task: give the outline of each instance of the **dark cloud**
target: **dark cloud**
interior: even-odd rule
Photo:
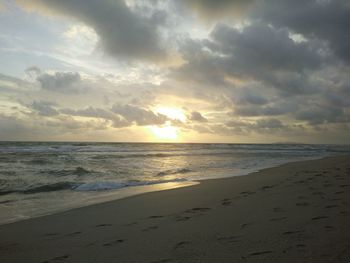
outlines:
[[[30,140],[41,141],[49,139],[53,140],[56,139],[62,139],[65,134],[72,134],[81,135],[82,132],[103,130],[107,128],[105,123],[101,122],[91,121],[86,122],[78,121],[69,116],[58,116],[55,118],[47,120],[33,116],[29,118],[23,118],[13,115],[7,115],[0,114],[0,136],[1,140]]]
[[[279,120],[274,118],[266,118],[264,119],[260,119],[256,121],[252,122],[242,121],[238,120],[234,120],[226,123],[227,128],[228,127],[232,127],[239,131],[252,132],[267,131],[285,128],[287,127]]]
[[[155,113],[150,110],[144,109],[136,106],[130,105],[119,105],[117,104],[112,107],[112,112],[113,112],[122,116],[128,121],[132,123],[134,122],[135,123],[140,126],[151,125],[160,125],[165,123],[168,119],[165,115]]]
[[[41,69],[39,67],[35,66],[30,66],[32,67],[28,67],[25,71],[25,73],[29,75],[29,76],[34,78],[40,75],[41,73]]]
[[[320,69],[327,57],[321,54],[309,43],[297,43],[290,38],[287,30],[274,28],[268,25],[252,24],[241,30],[222,24],[218,24],[211,33],[211,39],[200,41],[188,41],[183,45],[181,50],[185,60],[187,61],[182,67],[173,71],[173,77],[178,79],[192,82],[195,81],[203,86],[210,86],[214,88],[221,87],[230,88],[243,81],[251,81],[262,82],[267,86],[277,89],[286,94],[300,94],[318,91],[317,87],[313,86],[309,78],[313,71]],[[258,101],[257,97],[247,95],[245,98]],[[261,95],[260,103],[264,103]]]
[[[222,16],[223,14],[230,15],[236,17],[241,17],[242,13],[248,9],[256,0],[180,0],[180,2],[186,6],[191,8],[198,13],[206,18],[211,20],[218,17]]]
[[[306,121],[311,125],[317,125],[331,123],[335,123],[350,122],[350,116],[346,114],[346,112],[343,108],[339,107],[323,107],[319,105],[307,105],[307,106],[300,110],[295,114],[295,119],[300,120]]]
[[[276,0],[274,1],[264,1],[253,13],[253,17],[260,19],[279,27],[285,27],[310,39],[316,38],[327,41],[332,51],[341,59],[350,63],[350,35],[349,31],[350,23],[350,6],[348,0],[307,0],[309,1],[299,0],[292,1],[284,0]]]
[[[269,100],[267,96],[267,95],[262,94],[263,87],[261,86],[253,85],[249,85],[238,89],[234,89],[233,92],[232,99],[235,105],[236,104],[240,104],[238,105],[246,104],[263,105],[267,104]]]
[[[277,119],[260,119],[254,124],[258,130],[264,129],[265,130],[276,129],[280,129],[285,128],[285,127],[281,121]]]
[[[104,130],[108,128],[108,126],[106,122],[99,122],[95,120],[83,121],[79,121],[75,119],[71,116],[60,116],[60,117],[53,120],[49,120],[47,121],[42,125],[44,125],[48,128],[53,128],[58,130],[59,131],[67,133],[73,132],[76,133],[80,131],[95,130]]]
[[[195,111],[191,112],[191,113],[188,118],[189,118],[190,121],[197,122],[208,122],[208,119],[204,117],[203,117],[201,113],[197,111]]]
[[[246,27],[241,31],[223,24],[220,24],[215,27],[211,34],[212,40],[208,45],[213,52],[223,55],[222,64],[227,73],[239,76],[243,75],[254,76],[262,79],[268,72],[275,71],[302,72],[306,69],[313,69],[318,68],[321,64],[322,58],[318,52],[311,46],[307,43],[295,43],[289,36],[288,31],[281,29],[277,29],[267,25],[257,24],[253,24]]]
[[[82,109],[70,109],[66,108],[59,111],[69,116],[78,116],[94,118],[99,118],[104,119],[108,121],[112,121],[112,126],[116,128],[127,127],[135,124],[139,126],[156,125],[160,125],[165,123],[169,119],[164,115],[155,113],[149,110],[141,108],[136,106],[130,105],[119,105],[115,104],[111,109],[106,109],[91,107],[92,106]]]
[[[140,1],[106,0],[96,1],[16,0],[21,3],[25,2],[35,11],[70,17],[69,23],[53,31],[52,36],[67,30],[66,26],[77,21],[91,27],[99,37],[98,46],[108,54],[123,59],[155,61],[163,59],[168,53],[167,49],[178,50],[184,62],[176,67],[130,63],[117,74],[104,79],[91,76],[82,78],[79,73],[65,72],[45,72],[34,66],[26,69],[26,81],[0,75],[0,87],[4,95],[14,107],[5,109],[13,117],[3,118],[2,123],[15,127],[16,122],[24,130],[30,131],[30,122],[55,130],[77,131],[119,128],[135,126],[171,124],[185,133],[191,130],[228,136],[236,135],[271,138],[281,135],[303,136],[307,133],[316,134],[321,138],[325,132],[340,134],[348,132],[350,120],[350,80],[349,76],[350,60],[350,4],[344,0],[236,0]],[[172,120],[163,115],[153,112],[150,107],[169,101],[180,101],[178,107],[186,105],[187,121]],[[113,65],[105,61],[94,61],[92,66],[110,69]],[[188,14],[193,10],[203,18],[210,20],[210,25],[204,20]],[[49,42],[51,47],[59,42],[57,35]],[[64,105],[63,109],[49,101],[56,101]],[[4,47],[12,48],[10,41]],[[27,121],[23,127],[21,117]],[[84,100],[79,100],[84,90]],[[198,108],[207,114],[202,115]]]
[[[72,116],[78,116],[94,118],[99,118],[107,120],[112,121],[112,126],[116,128],[126,127],[131,125],[132,124],[122,118],[118,115],[109,110],[107,110],[99,108],[95,108],[90,106],[90,107],[83,109],[73,110],[75,109],[62,109],[61,112],[67,115]]]
[[[27,5],[33,9],[37,9],[43,7],[61,15],[70,16],[92,27],[98,35],[100,39],[100,46],[108,53],[115,56],[131,59],[135,59],[158,60],[164,58],[166,52],[161,43],[162,42],[159,31],[159,27],[164,23],[165,17],[164,11],[154,10],[148,14],[139,8],[134,10],[129,6],[127,6],[123,0],[102,0],[98,1],[92,0],[73,0],[69,1],[43,0],[18,0],[18,2]]]
[[[46,101],[34,101],[30,106],[30,108],[37,112],[39,115],[44,116],[55,116],[59,114],[59,113],[55,107],[55,103],[50,102]]]
[[[81,90],[81,88],[78,84],[81,80],[80,74],[78,73],[66,72],[68,73],[62,72],[56,72],[55,74],[51,74],[45,73],[37,77],[37,81],[39,81],[41,88],[47,90],[57,92],[76,92]]]

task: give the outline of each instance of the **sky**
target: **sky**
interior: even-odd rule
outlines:
[[[0,0],[0,140],[71,141],[252,143],[324,143],[349,144],[350,138],[350,1],[344,0],[115,0]]]

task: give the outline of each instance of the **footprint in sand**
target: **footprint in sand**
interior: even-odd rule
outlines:
[[[112,226],[112,224],[104,223],[105,224],[100,224],[94,226],[96,227],[108,227]]]
[[[304,184],[306,182],[304,180],[300,180],[293,183],[297,184]]]
[[[280,217],[276,218],[271,218],[270,221],[281,221],[287,219],[287,217]]]
[[[158,261],[152,261],[148,263],[162,263],[175,262],[171,259],[165,258],[167,259],[156,260]]]
[[[174,247],[174,250],[180,249],[185,247],[187,245],[191,243],[188,241],[180,241],[182,242],[178,242]]]
[[[307,246],[304,244],[297,244],[296,247],[299,248],[305,248]]]
[[[158,229],[160,227],[156,226],[152,226],[142,229],[143,232],[145,232]]]
[[[273,212],[284,212],[284,209],[279,207],[275,207],[274,209],[273,207]]]
[[[297,230],[293,231],[288,231],[281,233],[284,235],[288,235],[301,233],[304,232],[300,230]]]
[[[54,261],[58,262],[63,261],[69,258],[71,256],[67,254],[66,255],[60,256],[53,258],[51,259]],[[50,262],[48,261],[43,261],[46,262]]]
[[[273,251],[257,251],[259,252],[254,252],[249,255],[251,256],[257,256],[269,254],[273,253]]]
[[[224,206],[227,206],[231,204],[231,203],[230,199],[226,198],[224,199],[223,199],[221,204]]]
[[[326,194],[324,192],[318,191],[317,192],[313,192],[312,195],[324,196]]]
[[[162,218],[165,216],[157,215],[154,215],[152,216],[147,217],[150,219],[157,219]]]
[[[323,227],[326,229],[329,230],[334,230],[334,227],[329,225],[327,225]]]
[[[197,208],[193,208],[185,211],[187,213],[202,212],[206,211],[211,210],[211,208],[203,207],[195,207]]]
[[[73,236],[83,233],[80,231],[75,231],[77,232],[70,233],[65,236]]]
[[[103,244],[104,248],[105,247],[116,245],[124,242],[126,240],[120,239],[116,240],[114,240],[110,242],[106,243]]]
[[[324,207],[327,208],[327,209],[339,207],[338,205],[329,205]]]
[[[124,225],[124,226],[128,227],[136,225],[138,225],[138,222],[132,222]]]
[[[298,196],[297,198],[301,200],[309,199],[305,196]]]
[[[317,220],[330,218],[327,216],[316,216],[318,217],[314,217],[310,220]]]
[[[60,234],[58,233],[47,233],[43,235],[47,237],[53,236],[56,236]]]
[[[254,224],[252,223],[245,223],[241,225],[241,229],[244,229]]]
[[[174,219],[177,221],[186,221],[190,219],[192,217],[184,216],[178,216]]]
[[[253,191],[244,191],[239,194],[244,195],[242,196],[246,197],[250,195],[257,193]]]
[[[308,206],[309,206],[309,203],[307,202],[299,202],[295,204],[297,205],[295,206],[305,206],[303,207]]]
[[[343,215],[348,216],[350,213],[347,211],[340,211],[340,214]]]
[[[234,236],[225,236],[219,237],[218,236],[217,241],[224,243],[234,243],[241,242],[240,238],[243,236],[236,236],[232,235]]]
[[[262,187],[261,186],[261,190],[265,190],[270,189],[275,187],[277,185],[267,185]]]

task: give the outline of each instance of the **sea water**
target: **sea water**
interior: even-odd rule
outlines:
[[[158,143],[88,143],[44,142],[0,142],[0,223],[6,223],[65,210],[151,191],[155,191],[190,185],[199,180],[245,175],[255,171],[293,161],[315,159],[338,154],[350,153],[350,146],[291,144],[180,144]]]

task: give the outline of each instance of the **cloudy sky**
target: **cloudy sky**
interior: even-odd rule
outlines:
[[[0,140],[138,141],[263,143],[278,142],[326,143],[350,143],[350,1],[344,0],[116,0],[0,0]]]

